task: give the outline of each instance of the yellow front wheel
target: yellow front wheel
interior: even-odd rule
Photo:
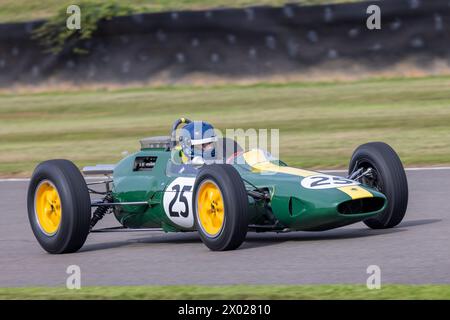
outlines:
[[[216,183],[211,180],[204,180],[200,186],[199,185],[197,204],[200,226],[208,237],[214,237],[218,235],[223,228],[224,220],[224,204],[222,194]]]
[[[205,165],[200,171],[196,179],[193,193],[195,226],[202,240],[207,247],[214,251],[219,251],[230,250],[238,248],[245,239],[248,227],[248,210],[249,206],[247,193],[242,179],[237,171],[233,166],[226,164],[213,164],[211,165]]]

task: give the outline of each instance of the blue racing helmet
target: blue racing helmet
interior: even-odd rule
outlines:
[[[212,125],[206,122],[200,121],[193,121],[183,127],[181,131],[180,138],[180,145],[184,154],[188,159],[192,160],[195,156],[199,156],[206,160],[214,159],[215,155],[215,146],[217,139],[214,129]]]

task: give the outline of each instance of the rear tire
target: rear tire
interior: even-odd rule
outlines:
[[[239,174],[235,168],[230,165],[224,164],[211,164],[203,167],[199,173],[196,180],[193,193],[193,204],[195,226],[204,244],[213,251],[219,251],[232,250],[238,248],[244,241],[247,233],[248,225],[248,196],[243,182]],[[215,228],[208,228],[207,222],[202,215],[202,206],[214,208],[209,202],[205,203],[200,197],[203,191],[204,185],[209,185],[214,191],[220,199],[223,216],[221,224]]]
[[[372,167],[376,173],[376,180],[373,186],[387,197],[388,203],[385,210],[376,216],[368,219],[363,222],[372,229],[382,229],[391,228],[399,224],[402,220],[406,212],[408,201],[408,186],[405,171],[401,162],[396,152],[388,145],[382,142],[372,142],[359,146],[353,153],[349,166],[349,174],[361,167],[365,169]]]
[[[91,205],[89,193],[84,179],[79,170],[71,161],[58,159],[43,162],[37,166],[32,176],[29,186],[27,200],[29,221],[33,232],[36,238],[44,250],[50,253],[55,254],[68,253],[75,252],[82,247],[89,233],[91,216]],[[52,232],[49,232],[49,227],[44,225],[44,220],[50,211],[53,211],[53,204],[46,207],[46,195],[40,189],[44,183],[51,192],[55,189],[57,193],[52,193],[57,199],[59,210],[59,223],[50,227],[56,229]],[[42,197],[42,206],[39,202]]]

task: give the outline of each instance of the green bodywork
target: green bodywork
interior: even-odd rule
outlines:
[[[256,230],[265,231],[297,230],[314,231],[326,230],[362,221],[383,211],[387,203],[386,197],[378,191],[362,185],[357,186],[371,193],[372,197],[382,201],[375,211],[361,213],[343,214],[338,209],[340,204],[352,200],[351,196],[337,188],[317,189],[304,188],[301,184],[304,177],[298,175],[279,172],[271,172],[271,174],[263,174],[247,164],[233,164],[241,176],[248,190],[266,190],[270,195],[270,199],[263,200],[248,196],[249,208],[249,229],[254,225]],[[148,204],[116,206],[113,211],[117,219],[123,226],[130,228],[162,228],[166,231],[194,231],[193,223],[179,223],[184,217],[173,220],[164,204],[164,195],[168,199],[176,198],[176,192],[167,188],[175,179],[186,177],[192,180],[191,185],[195,179],[195,173],[182,174],[171,172],[171,152],[163,148],[146,148],[125,158],[115,166],[113,178],[112,194],[115,202],[140,202],[144,201]],[[136,157],[156,157],[156,161],[150,170],[135,170],[134,166]],[[185,198],[192,198],[193,186],[189,192],[184,193]],[[192,208],[188,212],[187,220],[193,221]]]

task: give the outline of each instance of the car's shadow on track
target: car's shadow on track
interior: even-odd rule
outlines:
[[[261,233],[249,232],[245,241],[238,250],[244,250],[267,246],[278,245],[285,242],[293,241],[304,242],[313,241],[344,240],[358,238],[373,237],[406,231],[408,227],[413,227],[428,224],[440,222],[440,219],[421,219],[417,220],[405,221],[396,227],[391,229],[383,229],[375,230],[367,228],[344,228],[318,232],[300,232],[277,233],[271,232]],[[155,234],[151,236],[144,235],[138,238],[134,237],[120,241],[107,242],[103,243],[86,244],[79,252],[85,252],[102,250],[148,244],[185,244],[196,243],[201,244],[201,240],[196,232],[191,232],[187,233],[161,234]]]
[[[414,220],[404,221],[402,222],[396,227],[399,228],[407,227],[416,226],[430,224],[443,221],[441,220],[443,219],[416,219],[418,220]]]
[[[404,229],[370,230],[372,229],[337,229],[335,230],[316,232],[297,232],[278,234],[248,234],[246,241],[242,246],[241,249],[247,249],[267,246],[276,245],[282,243],[294,241],[297,242],[322,241],[333,240],[333,241],[340,240],[346,240],[350,239],[370,237],[405,231]]]
[[[262,233],[258,234],[252,233],[247,234],[246,242],[239,249],[246,249],[274,245],[290,241],[297,241],[301,242],[312,241],[341,240],[370,237],[395,233],[406,231],[408,227],[413,227],[421,225],[436,223],[441,221],[441,219],[419,219],[417,220],[405,221],[393,228],[389,229],[380,229],[376,230],[368,228],[349,229],[347,228],[337,229],[319,232],[306,232],[274,233]]]
[[[101,243],[91,244],[87,244],[81,248],[80,252],[84,252],[102,250],[124,247],[129,246],[129,247],[138,245],[149,244],[182,244],[197,243],[201,244],[201,240],[195,231],[186,233],[161,234],[149,236],[143,236],[139,238],[132,238],[120,241],[116,241]]]

